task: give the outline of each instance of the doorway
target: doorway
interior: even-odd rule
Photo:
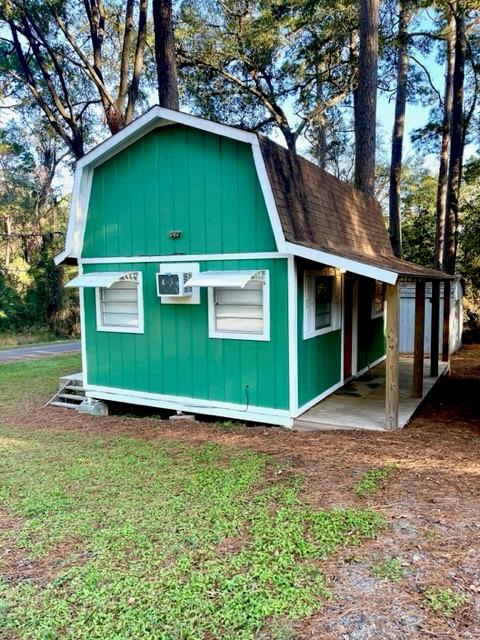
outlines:
[[[357,353],[357,304],[358,292],[356,279],[346,274],[344,281],[344,308],[343,355],[343,379],[347,380],[356,374],[357,368],[356,363]]]

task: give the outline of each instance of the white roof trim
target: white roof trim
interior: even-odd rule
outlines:
[[[173,124],[180,124],[250,144],[257,141],[257,135],[240,129],[226,125],[220,124],[189,114],[161,107],[155,106],[114,135],[103,142],[82,157],[77,163],[77,167],[81,168],[90,165],[97,166],[102,163],[151,131],[158,127]]]
[[[95,287],[110,288],[115,283],[121,281],[131,281],[138,282],[138,273],[136,272],[126,271],[128,272],[111,272],[93,273],[78,275],[66,284],[65,286],[70,288],[77,287]]]
[[[186,282],[184,286],[211,287],[220,287],[243,288],[247,285],[249,281],[257,279],[263,281],[260,275],[263,271],[255,270],[250,271],[207,271],[201,272],[193,276]]]
[[[252,145],[253,147],[258,146],[258,135],[231,126],[215,123],[199,117],[177,111],[155,106],[117,133],[95,147],[76,163],[72,199],[64,251],[55,257],[55,264],[60,264],[68,257],[79,258],[81,254],[93,173],[93,169],[103,163],[135,142],[154,129],[173,124],[180,124]],[[267,205],[273,228],[279,252],[283,241],[283,230],[280,235],[278,212],[272,210],[272,204],[268,197],[269,184],[261,170],[259,177],[264,195],[267,195]],[[258,152],[255,162],[259,169]]]
[[[399,275],[398,273],[390,270],[377,267],[358,261],[334,255],[323,251],[301,246],[290,242],[285,242],[285,251],[290,252],[294,255],[330,266],[346,270],[356,274],[361,275],[384,282],[388,284],[395,284]]]

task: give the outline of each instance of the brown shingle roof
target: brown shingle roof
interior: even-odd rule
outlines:
[[[377,201],[338,179],[316,165],[278,145],[267,138],[259,136],[260,145],[274,198],[286,240],[292,243],[318,250],[411,277],[448,278],[443,272],[407,262],[394,257],[380,205]]]

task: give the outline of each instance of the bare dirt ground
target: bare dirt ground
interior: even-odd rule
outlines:
[[[286,623],[285,639],[398,640],[428,638],[474,640],[480,636],[480,345],[466,346],[452,359],[452,375],[440,383],[406,429],[399,432],[339,432],[297,433],[277,428],[235,426],[227,427],[207,423],[175,422],[149,417],[120,417],[94,418],[55,408],[38,409],[38,400],[33,399],[9,420],[16,425],[65,431],[78,430],[93,436],[116,436],[120,434],[152,440],[167,438],[192,442],[217,442],[227,446],[246,447],[269,454],[286,463],[291,471],[305,477],[304,500],[320,508],[364,507],[368,505],[384,514],[389,524],[376,540],[337,553],[326,565],[325,571],[332,597],[315,616],[294,624]],[[468,599],[450,619],[434,612],[425,603],[425,591],[432,586],[452,589]],[[353,489],[367,470],[395,464],[395,470],[378,492],[363,498],[356,495]],[[403,575],[398,581],[375,576],[375,567],[392,558],[399,558]]]

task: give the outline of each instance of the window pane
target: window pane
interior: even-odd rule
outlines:
[[[325,328],[331,325],[331,312],[333,293],[333,277],[329,276],[315,276],[315,330]]]
[[[138,286],[135,282],[129,281],[122,281],[114,283],[110,288],[100,288],[99,293],[100,315],[103,328],[114,327],[122,327],[135,328],[139,326],[138,293]]]
[[[264,287],[263,283],[256,281],[250,281],[244,289],[224,288],[215,288],[214,293],[215,315],[215,329],[219,331],[243,333],[263,334],[263,301]]]

